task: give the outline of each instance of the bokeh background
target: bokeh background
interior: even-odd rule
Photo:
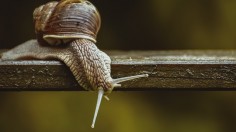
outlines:
[[[236,92],[232,91],[203,91],[155,91],[149,92],[113,92],[110,97],[111,101],[103,101],[101,106],[96,125],[94,130],[90,128],[97,96],[95,92],[0,92],[0,131],[3,132],[67,132],[90,131],[119,132],[123,131],[134,132],[152,131],[179,132],[231,132],[236,131]],[[98,47],[102,49],[135,50],[156,50],[191,49],[232,49],[236,48],[236,0],[137,0],[133,1],[121,0],[92,0],[99,10],[102,17],[102,26],[98,36]],[[20,1],[2,1],[0,11],[0,48],[11,48],[29,39],[35,38],[32,20],[32,13],[34,8],[48,1],[44,0]]]

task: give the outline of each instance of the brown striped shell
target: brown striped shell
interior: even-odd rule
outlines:
[[[45,42],[52,45],[56,45],[69,42],[75,39],[82,38],[88,39],[95,43],[97,34],[100,28],[100,25],[101,21],[99,13],[95,6],[88,1],[86,0],[62,0],[59,2],[53,1],[39,7],[35,9],[33,15],[35,26],[35,30],[37,37],[38,41],[41,43],[45,43]]]

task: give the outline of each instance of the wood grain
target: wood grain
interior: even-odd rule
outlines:
[[[122,83],[122,87],[114,89],[117,91],[132,91],[155,90],[236,90],[236,50],[177,50],[175,51],[105,51],[112,58],[112,77],[114,78],[147,73],[150,77],[146,78],[142,78]],[[41,91],[79,91],[83,90],[77,83],[70,71],[62,62],[51,60],[44,61],[40,60],[27,60],[23,61],[0,61],[0,91],[32,91],[36,90]]]

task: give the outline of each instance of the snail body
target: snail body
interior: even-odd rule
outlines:
[[[66,64],[70,69],[76,79],[81,86],[87,90],[98,91],[98,97],[97,104],[93,121],[92,127],[94,127],[95,122],[101,101],[103,96],[107,98],[107,95],[112,91],[114,87],[122,86],[118,83],[125,81],[148,76],[147,74],[133,76],[114,79],[110,76],[111,71],[110,67],[111,61],[110,57],[105,53],[99,50],[95,44],[97,34],[100,28],[101,20],[100,16],[95,6],[86,0],[62,0],[58,2],[50,2],[35,9],[33,16],[34,21],[35,25],[35,31],[37,40],[31,40],[24,43],[2,54],[2,60],[11,60],[31,58],[44,59],[56,59],[60,60]]]

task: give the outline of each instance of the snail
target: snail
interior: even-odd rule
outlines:
[[[69,67],[75,78],[82,87],[87,90],[92,90],[98,92],[98,96],[97,103],[91,127],[94,128],[95,123],[99,108],[103,97],[108,99],[107,95],[111,93],[114,87],[120,87],[122,82],[142,77],[147,77],[147,74],[138,75],[114,79],[110,76],[111,70],[111,66],[110,68],[111,61],[110,57],[104,52],[99,50],[95,44],[97,34],[100,28],[101,20],[99,12],[93,4],[86,0],[62,0],[58,2],[54,1],[40,6],[34,10],[33,15],[36,36],[38,40],[30,40],[2,54],[2,60],[36,59],[57,59],[65,63]]]

